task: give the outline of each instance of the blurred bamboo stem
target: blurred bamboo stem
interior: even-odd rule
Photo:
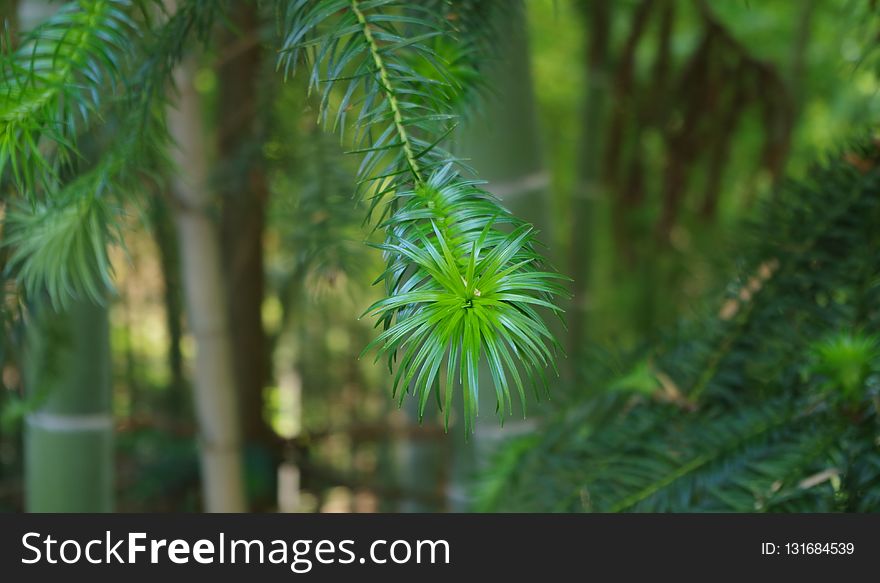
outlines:
[[[27,512],[110,512],[113,508],[113,424],[111,408],[111,387],[109,325],[106,307],[83,301],[74,301],[60,314],[44,299],[32,306],[26,332],[25,363],[25,385],[30,399],[34,400],[36,408],[27,415],[25,430],[25,503]]]
[[[246,510],[241,440],[227,308],[224,295],[224,285],[218,227],[210,217],[209,210],[212,200],[208,186],[208,166],[203,115],[199,96],[192,83],[196,73],[195,61],[190,56],[175,70],[175,80],[179,93],[177,107],[168,110],[168,125],[177,146],[174,153],[177,170],[171,183],[175,199],[174,212],[181,254],[182,283],[190,328],[196,343],[196,355],[194,371],[194,398],[200,441],[200,459],[205,510],[209,512],[242,512]]]

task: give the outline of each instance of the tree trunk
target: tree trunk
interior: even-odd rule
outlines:
[[[192,84],[196,63],[189,57],[175,70],[175,79],[179,94],[177,108],[168,111],[169,127],[177,145],[174,154],[178,169],[173,181],[173,189],[176,199],[174,212],[181,255],[182,282],[190,329],[196,344],[196,358],[194,374],[194,397],[200,440],[200,450],[204,509],[209,512],[244,512],[246,507],[237,397],[234,381],[234,371],[218,229],[210,215],[211,198],[208,180],[208,156],[203,115],[199,96]]]
[[[182,348],[183,328],[183,309],[181,293],[179,257],[179,249],[175,227],[171,219],[168,204],[162,197],[154,197],[151,203],[151,216],[156,244],[158,249],[164,286],[164,300],[168,338],[167,360],[169,371],[168,396],[166,404],[174,417],[182,417],[189,413],[186,403],[186,382],[184,372]]]
[[[238,28],[235,32],[225,29],[219,46],[227,48],[219,67],[218,117],[220,126],[217,182],[222,201],[221,226],[223,253],[227,259],[225,272],[235,377],[239,397],[243,434],[248,443],[259,444],[276,453],[280,453],[278,439],[265,420],[263,391],[269,381],[270,370],[268,344],[262,321],[262,305],[264,297],[264,270],[262,238],[265,226],[268,195],[261,148],[265,131],[257,112],[266,110],[260,106],[259,85],[262,56],[259,41],[259,22],[256,3],[242,2],[235,5],[232,16]]]
[[[17,45],[18,20],[19,16],[19,0],[0,0],[0,24],[9,34],[10,47],[3,47],[11,52]]]
[[[767,115],[773,119],[768,124],[768,144],[765,153],[774,186],[778,186],[785,176],[785,171],[791,150],[793,135],[804,104],[804,84],[807,52],[812,31],[814,15],[818,4],[817,0],[804,0],[801,4],[790,61],[789,74],[785,80],[791,100]],[[772,192],[776,193],[779,189],[774,187]]]
[[[601,154],[604,118],[606,110],[607,98],[611,81],[608,68],[611,20],[611,0],[592,0],[582,11],[589,26],[590,36],[587,43],[587,88],[583,108],[579,182],[573,198],[570,258],[570,275],[573,280],[572,288],[573,296],[568,322],[569,328],[569,358],[574,364],[586,337],[590,269],[592,264],[593,218],[596,200],[601,194]]]
[[[62,313],[55,312],[46,300],[33,306],[27,326],[24,362],[26,391],[38,405],[27,417],[25,431],[25,503],[28,512],[109,512],[113,510],[113,427],[111,407],[111,379],[108,317],[106,308],[87,302],[74,302]]]

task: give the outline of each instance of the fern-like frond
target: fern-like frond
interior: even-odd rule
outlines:
[[[4,225],[4,243],[13,248],[9,261],[9,268],[15,272],[17,281],[28,290],[46,290],[54,306],[62,306],[72,297],[87,297],[99,302],[104,301],[107,291],[113,286],[110,277],[112,271],[107,250],[109,245],[119,240],[114,228],[120,211],[100,191],[102,178],[96,174],[87,174],[69,186],[70,196],[66,200],[35,204],[19,203],[7,212]],[[81,196],[80,188],[90,192],[97,187],[96,195]]]
[[[121,209],[143,191],[144,179],[166,163],[164,153],[170,145],[163,113],[172,71],[192,39],[206,40],[216,14],[226,3],[206,0],[182,0],[173,14],[164,13],[157,0],[82,0],[68,3],[46,22],[29,33],[18,51],[0,56],[3,85],[0,94],[0,180],[5,171],[28,204],[12,201],[6,215],[3,245],[11,248],[8,269],[28,293],[47,292],[56,307],[77,296],[103,302],[111,288],[112,269],[107,258],[107,245],[123,242],[118,235]]]
[[[151,112],[165,106],[169,88],[174,70],[194,42],[207,43],[216,24],[228,10],[228,0],[179,0],[175,5],[175,10],[171,13],[163,13],[164,19],[150,27],[143,40],[136,69],[126,83],[128,105],[140,113],[141,119],[144,123],[158,120]]]
[[[557,344],[538,310],[559,311],[552,298],[565,293],[560,276],[546,271],[532,228],[510,214],[476,182],[463,179],[458,171],[459,162],[441,146],[456,125],[457,113],[453,109],[460,82],[443,57],[434,50],[434,40],[456,34],[444,16],[424,5],[396,0],[299,0],[281,3],[284,38],[279,66],[287,75],[304,62],[309,66],[309,86],[317,96],[321,122],[353,143],[353,153],[363,156],[358,173],[359,192],[370,200],[369,214],[385,231],[384,255],[387,268],[378,281],[385,282],[387,297],[370,308],[384,330],[371,346],[380,346],[379,355],[387,355],[391,372],[397,362],[393,391],[399,399],[412,390],[417,395],[422,415],[432,391],[448,418],[454,386],[461,385],[465,404],[465,430],[472,428],[479,397],[479,361],[488,363],[499,415],[503,416],[513,386],[523,398],[525,384],[542,384],[545,367],[554,366]]]
[[[130,0],[82,0],[66,4],[46,22],[30,33],[15,52],[0,55],[0,176],[9,171],[17,188],[30,196],[38,186],[54,187],[59,169],[77,155],[77,136],[92,120],[106,100],[107,92],[119,83],[134,49],[139,29],[131,13],[142,3]]]
[[[660,431],[652,434],[650,439],[619,445],[613,450],[603,447],[601,437],[596,440],[597,452],[603,452],[595,462],[602,470],[584,483],[594,510],[663,512],[668,511],[737,511],[744,512],[764,510],[776,502],[777,497],[796,489],[800,480],[805,477],[804,468],[816,468],[815,461],[833,444],[837,429],[825,419],[810,419],[803,416],[804,407],[782,402],[770,402],[756,407],[732,411],[728,414],[672,417],[667,413]],[[643,408],[639,413],[650,415],[655,413]],[[584,452],[590,460],[594,457]]]

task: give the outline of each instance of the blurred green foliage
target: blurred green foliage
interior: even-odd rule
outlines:
[[[740,235],[737,275],[723,293],[710,296],[707,310],[700,317],[687,319],[653,347],[627,356],[619,370],[597,375],[601,367],[590,364],[593,386],[546,421],[541,433],[504,445],[483,480],[480,510],[585,511],[876,511],[880,506],[880,356],[880,235],[876,227],[880,218],[880,154],[874,139],[863,139],[808,172],[808,176],[785,187],[761,207],[760,218]]]

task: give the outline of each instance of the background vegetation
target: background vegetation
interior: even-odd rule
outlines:
[[[880,154],[872,132],[878,116],[878,7],[870,0],[777,1],[609,0],[254,1],[0,0],[4,30],[0,82],[0,191],[2,195],[3,328],[0,415],[0,508],[7,510],[504,511],[874,511],[880,503],[880,231]]]

